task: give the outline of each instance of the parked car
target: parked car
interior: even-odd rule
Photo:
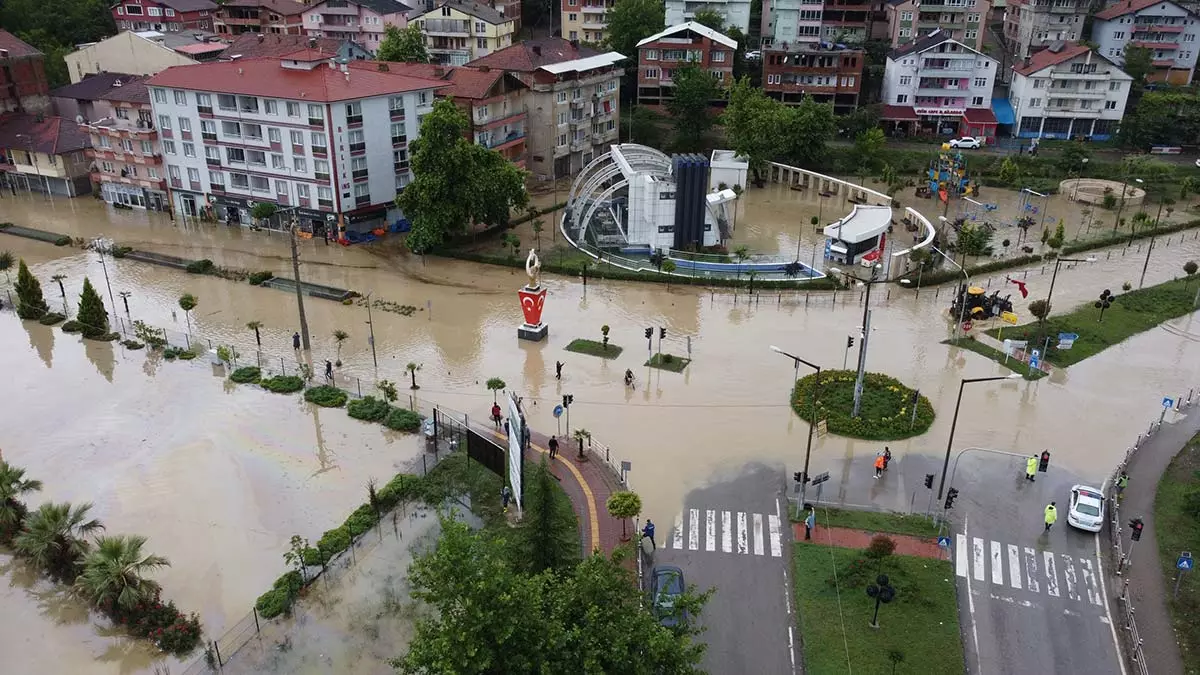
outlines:
[[[745,59],[752,61],[756,61],[761,60],[762,56],[761,51],[755,50],[745,52]]]
[[[687,619],[686,609],[675,607],[678,599],[686,589],[682,570],[678,567],[662,565],[654,567],[651,577],[651,594],[652,610],[662,626],[671,628],[686,623]]]
[[[949,141],[949,145],[953,148],[966,149],[976,149],[982,147],[983,143],[980,139],[973,137],[961,137]]]
[[[1075,485],[1071,490],[1071,497],[1067,518],[1068,524],[1076,528],[1091,532],[1097,532],[1102,528],[1104,519],[1104,503],[1105,499],[1100,490],[1084,485]]]

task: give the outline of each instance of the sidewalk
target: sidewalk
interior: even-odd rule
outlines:
[[[1139,516],[1144,522],[1142,537],[1134,549],[1132,566],[1125,575],[1136,616],[1138,631],[1142,639],[1147,668],[1150,673],[1183,673],[1184,669],[1168,610],[1167,589],[1158,552],[1154,514],[1154,504],[1158,482],[1172,459],[1200,429],[1200,412],[1193,412],[1174,423],[1164,425],[1135,453],[1127,468],[1130,479],[1121,504],[1122,526],[1127,537],[1129,520]],[[1113,594],[1119,595],[1120,585],[1114,587]],[[1115,583],[1122,583],[1119,576]]]
[[[878,534],[892,539],[896,545],[894,554],[935,559],[945,559],[945,554],[934,540],[908,535],[879,532],[836,527],[825,527],[818,524],[813,529],[811,543],[862,550],[868,547],[873,537]],[[804,523],[793,523],[794,542],[804,543]]]

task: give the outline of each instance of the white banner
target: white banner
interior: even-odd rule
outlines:
[[[523,502],[522,484],[523,480],[523,440],[525,432],[524,418],[520,410],[516,394],[510,392],[508,396],[508,446],[509,450],[508,459],[509,484],[512,492],[512,499],[516,502],[518,515],[522,514]]]

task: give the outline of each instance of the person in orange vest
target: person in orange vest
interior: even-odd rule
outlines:
[[[886,458],[882,455],[877,456],[874,463],[875,473],[874,478],[879,479],[882,475],[882,473],[886,465]]]

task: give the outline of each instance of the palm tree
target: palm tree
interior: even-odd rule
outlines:
[[[336,365],[341,368],[342,362],[340,358],[340,353],[343,342],[350,337],[348,333],[339,329],[332,332],[332,336],[336,343],[337,349],[337,354]]]
[[[406,366],[406,370],[410,373],[411,379],[411,389],[415,390],[419,388],[415,380],[415,373],[421,369],[421,365],[414,362],[409,362]]]
[[[42,481],[24,478],[25,470],[0,460],[0,542],[10,542],[12,538],[20,529],[27,512],[26,505],[19,499],[22,495],[42,490]]]
[[[69,580],[75,577],[80,560],[88,553],[89,545],[84,537],[104,527],[98,519],[90,519],[88,513],[92,505],[88,503],[73,505],[68,502],[43,504],[26,518],[22,532],[14,539],[14,546],[19,553],[27,557],[38,566],[46,569],[54,579]]]
[[[247,328],[252,330],[255,332],[256,340],[258,347],[261,348],[261,341],[260,330],[263,326],[262,322],[257,320],[253,320],[245,324]]]
[[[100,536],[96,540],[96,548],[84,558],[83,569],[75,583],[76,591],[94,606],[102,607],[114,604],[127,609],[151,600],[162,589],[157,582],[144,578],[145,574],[158,568],[171,565],[166,558],[141,551],[147,539],[139,535]]]

